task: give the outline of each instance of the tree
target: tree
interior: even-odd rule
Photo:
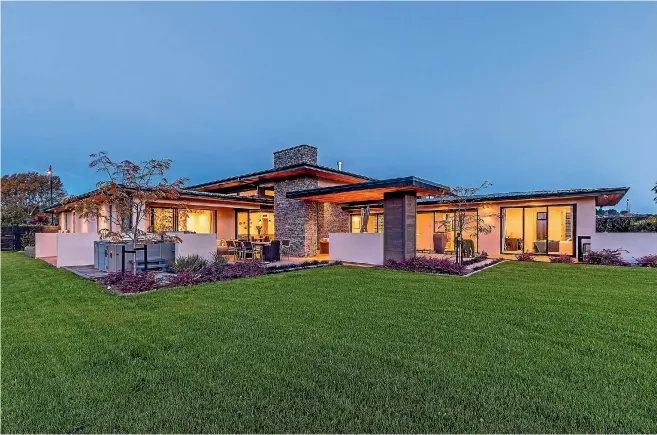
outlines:
[[[141,243],[150,243],[159,240],[180,242],[179,238],[163,234],[147,233],[139,228],[140,224],[145,221],[148,203],[161,199],[178,199],[179,191],[187,180],[182,177],[170,183],[164,175],[171,166],[171,159],[152,159],[136,164],[128,160],[117,162],[110,159],[106,152],[91,155],[90,168],[96,168],[97,172],[104,174],[108,179],[97,183],[97,189],[93,195],[75,202],[76,213],[84,220],[101,220],[112,225],[118,231],[111,231],[107,228],[101,229],[100,238],[118,242],[127,240],[131,242],[133,250]],[[136,272],[136,262],[133,262],[133,272]],[[112,205],[111,211],[108,204]]]
[[[2,225],[17,225],[26,223],[32,220],[44,209],[60,201],[66,196],[66,192],[59,176],[42,174],[35,172],[9,174],[2,177],[1,201],[2,211]],[[52,176],[52,198],[50,185]]]
[[[655,185],[651,190],[655,193],[654,202],[657,203],[657,182],[656,180]]]
[[[494,229],[494,225],[488,223],[486,218],[491,217],[497,217],[498,214],[485,212],[491,207],[485,203],[477,202],[478,206],[478,212],[473,212],[473,203],[477,194],[482,190],[488,188],[493,185],[489,181],[485,181],[478,187],[466,187],[458,186],[450,189],[450,192],[444,196],[444,199],[449,202],[453,210],[453,219],[437,221],[437,228],[443,228],[455,231],[455,259],[457,263],[462,264],[464,249],[465,247],[463,241],[465,235],[475,237],[479,234],[489,234]]]

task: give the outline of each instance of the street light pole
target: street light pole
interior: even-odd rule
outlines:
[[[53,180],[52,176],[53,174],[51,165],[49,165],[49,168],[47,172],[50,178],[50,205],[52,208],[53,202]],[[51,211],[51,225],[54,225],[54,212]]]

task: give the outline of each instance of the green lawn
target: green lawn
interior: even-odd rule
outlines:
[[[19,254],[2,254],[2,432],[657,432],[657,270],[570,265],[504,263],[468,278],[435,276],[341,266],[130,296],[114,296],[92,283]]]

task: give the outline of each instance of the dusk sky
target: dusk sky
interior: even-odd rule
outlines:
[[[633,211],[656,212],[651,189],[657,179],[657,3],[114,3],[77,2],[71,3],[2,3],[2,173],[46,170],[51,164],[71,195],[92,189],[99,176],[87,167],[90,153],[106,149],[114,159],[173,158],[172,176],[187,176],[192,184],[269,168],[274,150],[305,143],[319,147],[320,163],[332,167],[340,159],[346,170],[378,178],[414,175],[448,185],[475,185],[488,178],[494,185],[488,192],[573,188],[628,186]]]

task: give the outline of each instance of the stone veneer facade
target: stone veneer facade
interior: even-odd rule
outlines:
[[[318,203],[318,232],[319,238],[323,238],[328,237],[329,233],[347,233],[350,229],[350,215],[341,208],[340,204],[326,203]]]
[[[290,239],[290,255],[301,257],[317,255],[317,203],[310,201],[291,199],[286,198],[286,192],[315,188],[319,185],[316,177],[302,176],[275,182],[274,191],[275,239]]]
[[[309,145],[300,145],[294,147],[274,152],[274,168],[278,168],[298,164],[318,164],[318,152],[317,148]]]
[[[310,176],[300,176],[274,182],[275,239],[290,239],[289,252],[291,256],[314,256],[317,252],[317,206],[315,202],[291,199],[286,198],[287,192],[314,188],[318,188],[318,178]],[[317,148],[307,145],[302,145],[274,152],[274,168],[278,168],[298,164],[317,164]]]

